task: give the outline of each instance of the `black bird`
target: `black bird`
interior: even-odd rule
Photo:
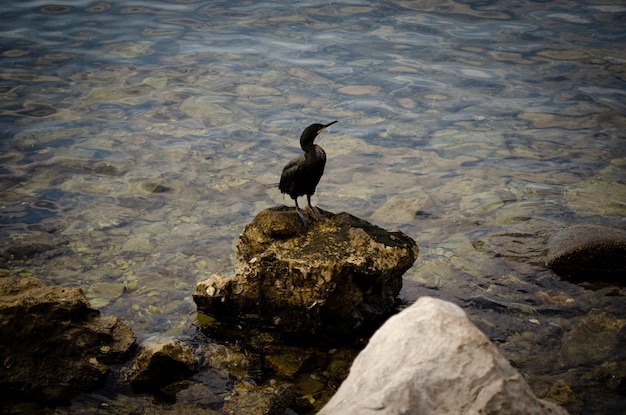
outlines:
[[[321,216],[318,210],[311,205],[311,196],[315,193],[316,187],[320,180],[323,174],[326,161],[326,155],[323,149],[319,145],[313,144],[315,139],[324,129],[337,122],[337,120],[325,125],[321,124],[313,124],[307,127],[300,136],[300,146],[305,153],[290,161],[284,168],[281,175],[279,186],[281,193],[287,193],[295,201],[296,211],[306,226],[308,222],[305,215],[299,207],[297,200],[299,196],[307,195],[307,204],[305,211],[315,220],[320,220]]]

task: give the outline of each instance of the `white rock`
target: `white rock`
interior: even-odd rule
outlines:
[[[444,415],[476,414],[531,415],[540,414],[566,415],[567,411],[554,404],[537,398],[522,377],[509,363],[483,333],[472,324],[462,309],[451,303],[423,296],[414,304],[388,320],[374,335],[367,346],[356,358],[347,378],[319,415],[373,414],[380,415],[412,414],[427,415],[431,414]]]

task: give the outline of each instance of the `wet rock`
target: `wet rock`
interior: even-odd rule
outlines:
[[[412,266],[418,254],[418,247],[412,239],[398,231],[387,231],[346,213],[322,212],[325,220],[316,222],[305,228],[292,208],[278,207],[260,212],[244,230],[237,243],[238,266],[234,275],[224,276],[217,274],[198,284],[193,296],[199,311],[218,317],[232,318],[258,326],[278,328],[287,332],[350,335],[374,328],[390,313],[401,288],[403,273]]]
[[[89,300],[91,305],[97,308],[103,307],[109,304],[113,300],[121,296],[126,291],[126,287],[123,283],[113,282],[96,282],[91,285],[87,291],[86,295]]]
[[[153,249],[153,245],[148,238],[141,236],[137,236],[130,238],[125,242],[121,248],[122,252],[132,252],[145,253],[150,251]]]
[[[131,387],[137,392],[155,392],[167,385],[188,378],[198,369],[198,361],[191,346],[178,339],[156,335],[148,339],[141,344],[141,350],[135,361],[133,374],[130,380]]]
[[[176,392],[173,407],[174,411],[179,410],[183,414],[188,415],[194,411],[199,414],[206,414],[208,409],[214,409],[222,406],[222,399],[214,393],[214,392],[211,388],[200,382],[196,382],[188,381],[189,384],[184,388]]]
[[[250,355],[239,347],[228,344],[223,344],[215,342],[207,342],[200,350],[201,357],[204,365],[227,372],[234,378],[242,379],[247,376],[247,372],[250,365]]]
[[[559,276],[576,281],[603,281],[610,280],[625,284],[626,266],[626,230],[619,229],[596,225],[576,225],[565,229],[555,234],[548,242],[548,251],[546,265],[555,271]]]
[[[392,196],[377,210],[371,215],[370,219],[378,222],[391,223],[410,223],[414,221],[419,212],[423,207],[428,198],[428,197],[423,191],[418,194],[413,194],[416,192],[412,192],[407,195],[396,195]]]
[[[229,414],[247,414],[270,415],[281,415],[285,414],[293,400],[293,395],[289,389],[289,384],[283,384],[275,386],[270,385],[266,386],[258,386],[245,382],[241,382],[233,389],[232,394],[228,400],[224,405],[223,412]]]
[[[459,307],[451,303],[423,296],[414,304],[397,315],[390,318],[374,335],[367,346],[355,359],[349,375],[337,392],[319,414],[324,415],[349,413],[420,414],[556,414],[568,414],[565,410],[552,403],[536,398],[528,385],[483,333],[478,330]]]
[[[315,353],[313,349],[293,347],[275,347],[264,355],[264,362],[278,375],[284,378],[292,378],[297,374],[304,370],[308,366],[310,366],[315,357]]]
[[[33,260],[37,258],[44,260],[68,253],[67,243],[64,241],[59,241],[56,235],[46,232],[30,232],[27,238],[10,235],[4,238],[0,242],[0,263],[12,261],[24,261]]]
[[[580,378],[583,383],[587,385],[592,385],[596,387],[599,393],[593,398],[602,400],[602,394],[609,390],[617,393],[622,396],[626,396],[626,360],[624,357],[624,349],[622,345],[619,351],[607,361],[594,365],[592,370],[585,374]],[[574,395],[573,397],[577,399],[576,405],[571,405],[575,408],[583,406],[583,396]],[[567,406],[572,404],[568,401]],[[623,403],[621,406],[624,407]]]
[[[203,343],[199,350],[203,366],[226,373],[234,381],[247,381],[258,382],[263,389],[268,379],[272,382],[289,381],[294,398],[291,408],[297,413],[314,413],[322,407],[347,376],[350,365],[361,348],[349,342],[337,348],[328,348],[329,343],[336,343],[327,339],[308,336],[295,336],[289,333],[224,323],[214,324],[203,318],[202,332],[209,333],[214,340]],[[357,339],[354,343],[361,345],[361,339]],[[197,379],[199,375],[195,375],[193,379]],[[249,384],[245,389],[251,389]]]
[[[574,392],[568,384],[564,380],[560,379],[552,384],[545,397],[551,401],[563,406],[566,406],[570,408],[574,408],[579,411],[583,405],[582,398]]]
[[[595,309],[581,319],[579,323],[565,334],[559,355],[559,362],[564,367],[574,367],[582,365],[593,365],[607,361],[613,351],[620,342],[620,340],[623,335],[622,330],[626,325],[626,320],[616,318],[605,312]]]
[[[0,389],[13,399],[21,399],[65,403],[78,393],[93,390],[103,386],[109,371],[108,365],[122,360],[135,344],[136,338],[130,329],[116,318],[101,316],[99,311],[92,308],[81,289],[56,286],[47,286],[35,279],[5,276],[0,278],[0,350],[2,369],[0,373]]]

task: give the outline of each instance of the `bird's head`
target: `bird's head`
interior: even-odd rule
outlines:
[[[308,126],[301,135],[300,140],[301,148],[305,149],[312,145],[315,139],[323,130],[339,121],[334,121],[326,125],[317,123]]]

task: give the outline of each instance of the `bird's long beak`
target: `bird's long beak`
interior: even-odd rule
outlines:
[[[339,121],[334,121],[330,123],[325,125],[318,130],[317,133],[318,134],[320,134],[323,130],[332,125],[338,122]]]

